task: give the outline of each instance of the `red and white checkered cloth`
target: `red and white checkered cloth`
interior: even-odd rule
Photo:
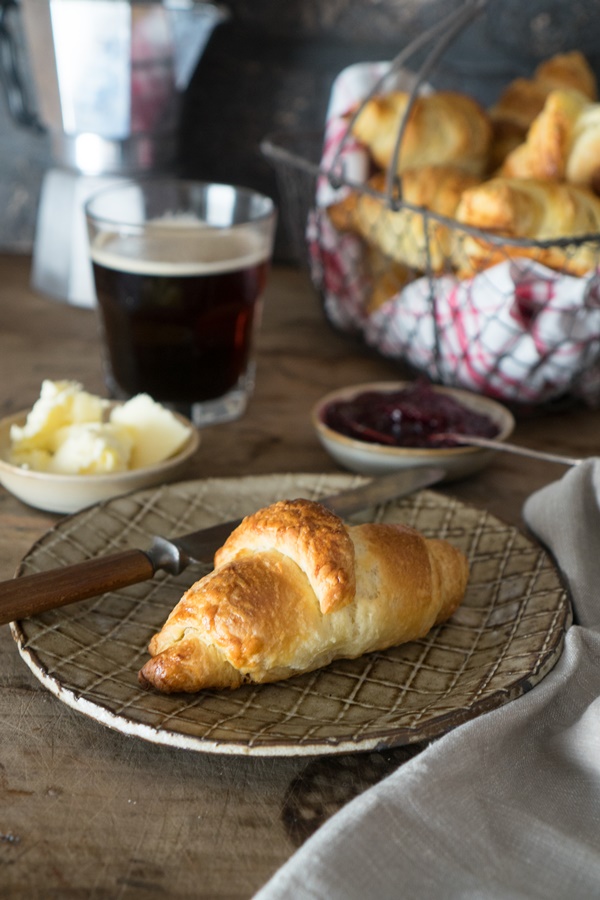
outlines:
[[[316,207],[310,218],[307,232],[313,280],[323,296],[326,316],[339,329],[361,333],[366,341],[385,356],[404,360],[437,381],[514,403],[543,404],[567,395],[578,397],[591,406],[600,406],[600,268],[581,278],[565,275],[530,260],[518,259],[504,262],[462,282],[451,275],[436,278],[422,277],[412,282],[375,311],[367,313],[371,284],[363,262],[363,244],[355,235],[338,233],[331,225],[323,208],[342,196],[348,187],[334,188],[327,178],[321,178],[317,186]],[[389,68],[385,63],[364,64],[345,69],[334,82],[327,118],[322,168],[329,171],[348,126],[343,116],[367,94]],[[358,184],[366,180],[369,163],[365,150],[353,140],[346,141],[339,157],[346,179]]]

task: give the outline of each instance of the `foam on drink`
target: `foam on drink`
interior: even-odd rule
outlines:
[[[93,262],[116,270],[149,275],[175,275],[180,276],[228,272],[252,267],[264,261],[269,255],[269,242],[254,230],[243,227],[214,229],[186,216],[182,217],[156,219],[147,224],[145,231],[140,234],[128,234],[100,233],[90,251]],[[174,241],[175,230],[178,235]]]

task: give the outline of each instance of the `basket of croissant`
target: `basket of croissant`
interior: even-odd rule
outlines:
[[[542,61],[530,76],[509,82],[491,107],[485,108],[473,97],[456,91],[434,90],[408,70],[393,63],[358,64],[345,69],[334,82],[317,166],[298,166],[303,178],[311,172],[310,209],[302,224],[312,278],[322,298],[327,318],[339,329],[357,334],[383,355],[401,360],[436,383],[469,389],[526,409],[575,397],[591,406],[600,406],[600,108],[595,75],[584,55],[575,49]],[[270,155],[291,170],[296,166],[294,153],[271,148]]]

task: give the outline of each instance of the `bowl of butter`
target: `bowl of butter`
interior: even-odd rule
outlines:
[[[124,402],[114,402],[87,392],[78,382],[44,380],[39,397],[31,409],[0,420],[0,483],[23,502],[33,507],[54,513],[72,513],[105,499],[172,480],[178,477],[199,446],[200,434],[188,419],[169,410],[146,394],[140,394]]]

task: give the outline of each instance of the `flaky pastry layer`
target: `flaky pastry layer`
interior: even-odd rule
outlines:
[[[141,684],[164,692],[183,691],[193,692],[206,688],[235,688],[245,683],[265,683],[283,679],[324,666],[337,658],[352,658],[420,637],[453,614],[463,598],[469,574],[465,556],[447,541],[427,539],[408,526],[376,523],[348,526],[334,516],[347,537],[350,553],[329,560],[325,547],[337,544],[337,529],[332,527],[332,514],[319,504],[302,500],[269,506],[244,523],[219,552],[215,570],[191,586],[171,613],[161,631],[152,638],[149,648],[152,657],[140,672]],[[321,568],[330,575],[336,570],[343,583],[355,585],[349,603],[324,610],[310,581]],[[323,545],[319,539],[318,521],[324,522]],[[303,548],[299,552],[293,547],[295,541]]]

